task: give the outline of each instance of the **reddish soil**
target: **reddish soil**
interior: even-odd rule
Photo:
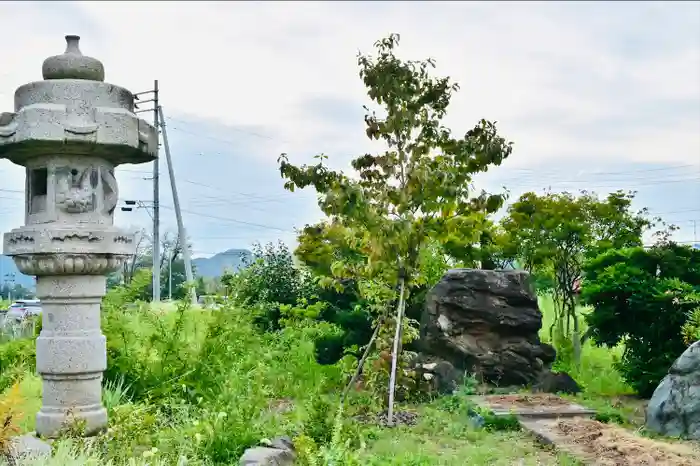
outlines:
[[[530,394],[526,395],[494,395],[485,397],[486,402],[493,406],[497,406],[505,408],[547,408],[568,406],[572,403],[555,395],[547,394]]]
[[[557,443],[571,451],[580,453],[582,457],[591,458],[596,466],[696,466],[700,464],[700,449],[685,443],[669,443],[642,437],[616,425],[601,423],[584,417],[559,421],[556,425]]]

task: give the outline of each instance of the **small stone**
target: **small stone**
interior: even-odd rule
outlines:
[[[292,466],[296,458],[294,452],[288,449],[283,449],[264,447],[253,447],[255,448],[250,448],[245,451],[239,462],[240,466]]]
[[[14,438],[10,450],[10,456],[16,461],[28,458],[46,457],[51,456],[52,450],[50,445],[33,435],[28,435],[19,436]]]

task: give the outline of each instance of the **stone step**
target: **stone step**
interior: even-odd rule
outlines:
[[[584,408],[579,409],[553,410],[541,410],[537,409],[527,410],[514,410],[510,411],[498,410],[492,410],[495,416],[503,417],[513,415],[520,419],[528,420],[547,419],[555,419],[579,417],[590,417],[596,414],[596,411]]]
[[[508,395],[504,396],[497,395],[495,396],[488,396],[472,397],[472,400],[478,405],[490,410],[497,416],[505,416],[514,415],[519,418],[526,419],[548,419],[567,418],[585,416],[589,417],[595,415],[596,411],[568,401],[553,395],[548,395],[545,397],[539,397],[535,395],[523,395],[523,398],[529,398],[532,404],[528,406],[523,406],[518,401],[510,400]],[[539,399],[543,399],[543,404],[536,404]],[[546,404],[549,400],[550,404]]]

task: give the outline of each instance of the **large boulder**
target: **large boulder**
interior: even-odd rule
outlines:
[[[649,430],[664,435],[675,437],[685,437],[700,441],[700,340],[691,345],[672,365],[667,376],[663,379],[653,394],[646,411],[646,426]]]
[[[551,346],[541,342],[538,333],[542,326],[542,315],[538,307],[538,301],[528,273],[524,271],[502,271],[471,269],[454,269],[447,272],[433,289],[428,293],[421,321],[421,352],[441,358],[489,383],[504,386],[532,384],[547,370],[555,358],[555,351]]]

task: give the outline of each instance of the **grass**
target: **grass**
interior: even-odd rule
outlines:
[[[287,434],[302,438],[333,430],[333,416],[345,375],[339,367],[316,365],[313,352],[313,337],[330,330],[327,325],[308,325],[289,328],[279,333],[262,335],[254,330],[246,312],[227,305],[221,311],[193,310],[177,305],[128,308],[105,303],[103,330],[109,341],[109,366],[103,392],[103,401],[110,414],[110,431],[89,441],[68,434],[56,442],[53,459],[22,463],[35,466],[82,465],[234,465],[244,448],[260,443],[261,439]],[[395,465],[576,465],[573,459],[541,448],[523,432],[491,432],[470,426],[465,395],[458,395],[461,404],[455,409],[445,409],[440,400],[416,408],[420,416],[417,426],[389,429],[362,425],[352,421],[354,410],[379,409],[374,401],[360,395],[350,400],[350,407],[340,428],[342,442],[331,445],[338,451],[353,450],[338,465],[390,466]],[[629,405],[614,407],[614,400],[631,393],[612,366],[619,349],[611,351],[587,343],[583,349],[583,362],[579,368],[564,368],[587,389],[577,400],[586,405],[625,412]],[[41,382],[38,376],[26,371],[19,384],[23,398],[18,405],[18,426],[25,432],[31,432],[41,401]],[[551,301],[541,300],[545,322],[551,321]],[[292,400],[291,409],[282,412],[274,408],[278,401]]]
[[[365,458],[365,464],[376,466],[445,466],[480,465],[499,466],[522,465],[574,465],[578,463],[568,456],[551,452],[538,446],[529,435],[523,432],[491,432],[472,428],[465,413],[444,413],[433,405],[422,408],[420,422],[414,427],[380,431]]]
[[[622,346],[614,348],[598,347],[590,339],[582,345],[581,365],[577,367],[573,365],[562,366],[560,370],[564,370],[576,380],[584,386],[589,394],[603,396],[620,396],[633,394],[632,390],[624,381],[614,366],[616,361],[620,359],[624,350]],[[539,299],[540,308],[543,314],[543,326],[540,336],[543,341],[550,342],[549,329],[554,320],[555,311],[552,299],[548,296],[544,296]],[[580,324],[582,334],[588,329],[582,317],[591,310],[581,306],[578,311],[581,317]]]
[[[644,422],[645,401],[636,397],[633,390],[624,380],[615,368],[615,363],[621,359],[624,350],[622,346],[611,348],[595,346],[592,341],[588,339],[582,347],[582,355],[580,365],[557,362],[554,369],[564,371],[573,377],[584,389],[580,395],[566,397],[574,401],[593,409],[607,416],[621,420],[623,424],[636,427],[641,426]],[[554,320],[554,305],[550,296],[542,296],[539,300],[540,309],[543,313],[543,326],[540,338],[544,341],[549,341],[549,328]],[[578,309],[579,315],[584,316],[590,309],[583,307]],[[581,333],[586,331],[585,321],[580,318]]]

